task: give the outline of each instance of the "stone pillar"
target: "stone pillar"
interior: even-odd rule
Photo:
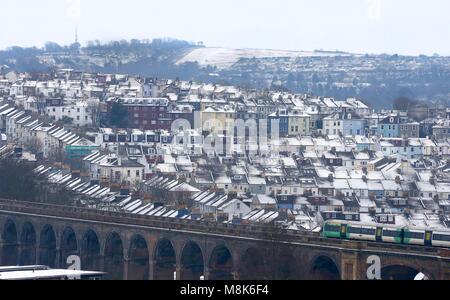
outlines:
[[[450,262],[447,262],[442,259],[439,260],[440,267],[439,278],[433,278],[436,280],[450,280]]]
[[[345,252],[341,254],[341,279],[344,280],[357,280],[359,279],[357,275],[358,267],[358,258],[356,253],[345,253]]]
[[[234,270],[233,274],[232,272],[234,280],[239,280],[239,272],[236,270]]]
[[[56,253],[55,264],[56,268],[65,268],[63,267],[62,256],[62,250],[59,248],[56,249]],[[64,265],[65,267],[65,262]]]
[[[39,265],[41,264],[41,250],[40,245],[38,246],[36,246],[36,264]]]
[[[207,280],[209,280],[210,276],[210,272],[208,267],[206,265],[204,268],[204,274],[203,274],[205,282]]]
[[[36,265],[39,265],[40,255],[40,239],[38,238],[36,238],[36,241],[34,247],[35,247],[34,251],[35,249],[35,261]]]
[[[153,281],[155,278],[154,270],[155,268],[155,263],[154,261],[150,259],[149,262],[149,280]]]
[[[123,280],[128,280],[129,276],[129,270],[130,260],[128,258],[124,258],[123,267]]]
[[[99,270],[103,272],[105,272],[105,259],[104,255],[100,254],[99,254],[97,259],[98,259],[97,265]]]
[[[25,249],[26,249],[26,246],[20,243],[18,243],[17,246],[17,260],[16,264],[19,265],[21,264],[21,258]]]
[[[0,266],[3,266],[3,242],[0,238]]]
[[[239,280],[240,276],[239,271],[239,264],[241,260],[239,256],[240,255],[234,254],[233,259],[233,273],[232,271],[233,279],[235,280]]]
[[[181,280],[181,273],[182,269],[181,265],[178,265],[177,263],[176,268],[176,275],[175,277],[177,281]]]

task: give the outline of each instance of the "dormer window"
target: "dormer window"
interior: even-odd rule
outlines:
[[[390,119],[390,123],[394,123],[394,118],[391,117]]]

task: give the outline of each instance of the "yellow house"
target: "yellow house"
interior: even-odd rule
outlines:
[[[288,134],[291,136],[300,135],[307,136],[305,135],[310,135],[311,127],[310,129],[311,121],[311,117],[307,114],[302,111],[294,109],[288,112]]]
[[[209,107],[205,109],[202,113],[202,122],[204,131],[213,131],[223,133],[223,131],[232,132],[234,126],[234,122],[236,117],[236,112],[234,108],[227,106],[222,107]]]

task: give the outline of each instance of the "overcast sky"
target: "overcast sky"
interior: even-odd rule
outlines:
[[[64,44],[73,42],[75,26],[78,25],[80,43],[97,39],[104,41],[118,39],[171,37],[193,41],[202,41],[208,46],[220,46],[234,48],[258,48],[296,50],[340,50],[358,53],[376,53],[423,54],[433,54],[450,55],[450,1],[444,0],[180,0],[1,0],[1,10],[0,49],[13,45],[28,46],[34,45],[41,46],[47,41],[53,41]]]

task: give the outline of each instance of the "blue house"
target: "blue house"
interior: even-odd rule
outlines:
[[[344,114],[342,119],[343,127],[343,134],[346,136],[364,136],[365,134],[365,120],[363,119],[353,112],[349,112]]]
[[[277,201],[279,210],[280,209],[284,209],[293,210],[298,196],[294,195],[280,194],[282,195],[277,195]]]
[[[400,136],[400,125],[401,121],[399,116],[395,116],[394,115],[387,117],[382,120],[378,123],[378,135],[387,138],[395,138]]]
[[[382,184],[378,181],[370,181],[366,184],[368,185],[369,195],[371,197],[375,197],[376,199],[380,199],[384,197],[384,189]]]
[[[268,134],[271,135],[272,131],[272,122],[279,122],[279,136],[281,137],[285,137],[289,135],[289,118],[286,110],[279,110],[278,111],[269,115],[268,120]]]

